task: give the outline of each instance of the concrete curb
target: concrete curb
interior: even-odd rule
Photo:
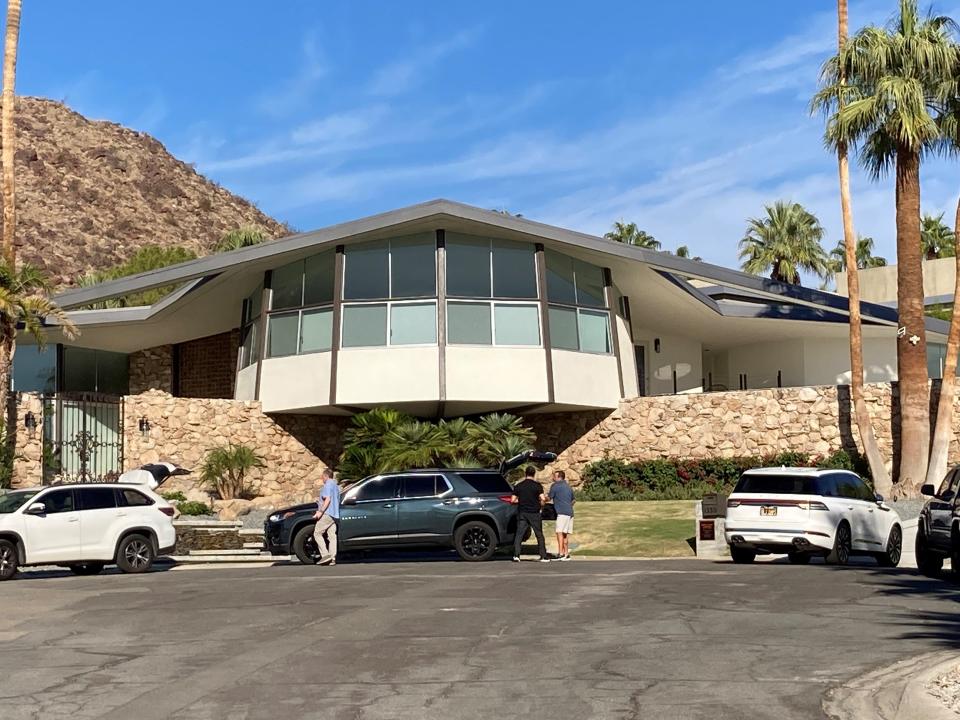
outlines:
[[[822,707],[827,716],[835,720],[860,720],[864,718],[884,720],[956,720],[957,716],[940,701],[927,691],[927,684],[940,675],[955,667],[960,662],[960,658],[955,653],[942,651],[913,657],[872,671],[854,680],[831,689],[823,698]]]

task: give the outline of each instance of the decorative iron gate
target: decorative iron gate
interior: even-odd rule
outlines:
[[[78,393],[60,393],[44,397],[43,416],[44,445],[43,450],[43,483],[60,482],[114,482],[122,471],[123,463],[123,406],[122,397],[97,393]]]

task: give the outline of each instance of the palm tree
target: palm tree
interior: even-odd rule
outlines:
[[[869,237],[859,236],[856,245],[855,255],[857,269],[867,269],[886,266],[888,262],[885,258],[873,255],[874,240]],[[847,270],[846,251],[845,242],[841,241],[830,253],[831,258],[830,263],[831,269],[835,274]]]
[[[691,256],[688,246],[682,245],[677,248],[674,254],[678,257],[688,259],[692,259],[699,262],[702,261],[702,257],[698,256]]]
[[[625,223],[622,221],[618,221],[613,224],[612,230],[604,235],[605,239],[639,247],[646,249],[659,250],[662,244],[645,231],[639,229],[635,223]]]
[[[235,250],[260,244],[268,239],[265,233],[255,227],[249,226],[245,226],[225,233],[215,247],[213,252],[225,252]]]
[[[953,312],[951,316],[943,370],[939,393],[936,420],[927,471],[926,483],[938,485],[946,475],[950,442],[953,437],[954,402],[958,353],[960,353],[960,313]],[[954,253],[955,261],[955,279],[954,298],[960,293],[960,254]],[[960,241],[960,200],[958,200],[954,233],[954,248]]]
[[[947,257],[952,257],[956,255],[956,244],[953,231],[943,222],[944,212],[937,216],[933,216],[929,214],[924,214],[921,220],[921,246],[924,259],[931,260]]]
[[[508,413],[492,413],[482,417],[468,428],[468,434],[474,454],[483,464],[492,466],[525,450],[532,449],[536,439],[532,430],[524,426],[520,418]]]
[[[913,493],[926,477],[930,436],[928,386],[921,258],[920,173],[921,157],[950,149],[943,134],[946,111],[958,96],[956,78],[960,52],[952,36],[954,22],[946,16],[920,16],[916,0],[900,0],[900,13],[884,28],[870,25],[856,33],[823,68],[820,91],[814,99],[814,105],[833,112],[827,125],[827,141],[860,148],[860,161],[876,179],[894,167],[896,200],[898,304],[899,325],[906,329],[897,342],[901,419],[899,485],[902,492]]]
[[[10,353],[0,356],[0,378],[4,378],[6,385],[0,390],[5,398],[8,394],[15,344],[18,327],[29,334],[41,348],[45,345],[45,321],[53,320],[59,325],[64,336],[71,340],[78,334],[76,328],[63,311],[48,296],[50,289],[49,281],[39,269],[28,263],[21,264],[16,270],[12,270],[6,259],[0,257],[0,327],[3,333],[2,344],[11,349]]]
[[[391,429],[385,438],[381,457],[384,470],[397,470],[433,467],[439,465],[445,446],[443,439],[436,426],[431,423],[415,420],[411,420]]]
[[[797,285],[801,284],[799,270],[805,270],[825,279],[831,275],[827,256],[820,243],[824,231],[818,219],[799,204],[778,200],[772,205],[766,206],[766,217],[749,219],[746,234],[739,244],[743,270],[749,273],[760,275],[768,273],[773,280]]]
[[[2,255],[7,269],[6,274],[8,279],[15,279],[16,259],[15,233],[16,229],[15,170],[16,137],[15,128],[15,88],[16,66],[21,14],[21,0],[8,0],[2,78],[2,110],[0,114],[0,161],[2,165]],[[0,396],[5,404],[9,393],[13,355],[15,351],[16,325],[16,315],[11,312],[5,312],[0,323]],[[12,437],[13,428],[8,428],[8,437]]]

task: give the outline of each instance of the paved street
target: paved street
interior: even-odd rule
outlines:
[[[552,564],[493,562],[474,566],[437,556],[423,562],[376,562],[325,568],[285,566],[250,569],[178,569],[141,576],[74,577],[59,573],[29,573],[0,587],[4,610],[0,622],[0,700],[3,718],[261,718],[465,718],[522,716],[555,720],[569,718],[817,718],[822,692],[869,669],[910,655],[957,646],[960,633],[956,610],[960,592],[947,582],[923,580],[909,571],[882,571],[868,565],[838,569],[817,564],[802,568],[777,563],[745,566],[697,561],[578,561]]]

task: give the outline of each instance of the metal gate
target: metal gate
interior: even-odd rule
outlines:
[[[97,393],[85,393],[75,392],[45,396],[43,400],[43,478],[45,484],[53,482],[114,482],[122,471],[123,463],[123,406],[122,397]]]

